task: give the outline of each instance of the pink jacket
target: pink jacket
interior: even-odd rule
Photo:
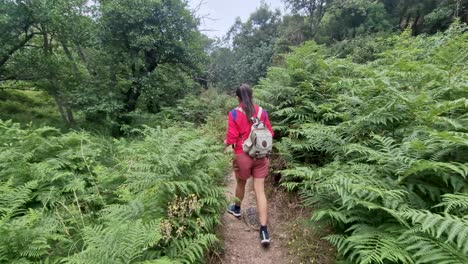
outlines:
[[[234,145],[234,153],[239,154],[243,153],[242,144],[248,137],[250,133],[252,124],[249,121],[245,113],[237,109],[234,109],[228,113],[228,124],[225,143],[229,145]],[[273,136],[274,134],[268,116],[267,111],[263,109],[263,112],[260,117],[260,120],[263,121],[266,126]],[[257,116],[259,108],[260,107],[254,104],[255,112],[254,116]],[[239,104],[239,108],[241,108],[243,104]]]

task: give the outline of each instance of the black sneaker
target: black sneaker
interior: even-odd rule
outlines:
[[[268,229],[261,229],[260,232],[260,236],[261,244],[264,246],[269,246],[270,242],[271,242],[268,231],[266,230]]]
[[[233,204],[232,204],[228,206],[227,211],[234,216],[238,218],[242,217],[241,216],[240,208],[237,209],[235,205]]]

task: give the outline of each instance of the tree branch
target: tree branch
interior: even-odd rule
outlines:
[[[0,58],[0,67],[2,67],[15,52],[23,47],[34,37],[35,33],[29,33],[31,34],[26,34],[26,37],[20,42],[9,50],[8,50],[6,54],[1,57]]]

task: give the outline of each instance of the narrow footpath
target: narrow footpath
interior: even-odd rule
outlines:
[[[271,245],[267,248],[262,247],[259,240],[259,234],[258,227],[254,222],[259,220],[255,217],[256,211],[256,205],[252,179],[247,182],[245,197],[242,206],[242,217],[238,219],[226,212],[222,217],[221,237],[224,241],[225,250],[220,262],[224,264],[280,264],[293,263],[284,246],[288,235],[280,232],[280,224],[277,209],[272,198],[268,200],[268,226],[270,235],[272,240]],[[228,191],[226,195],[229,199],[234,197],[236,182],[233,173],[227,175],[228,179],[226,179],[227,183]]]

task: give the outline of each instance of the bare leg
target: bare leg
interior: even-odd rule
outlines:
[[[236,206],[240,206],[242,201],[244,197],[245,192],[246,180],[243,180],[239,178],[236,176],[236,182],[237,180],[235,195],[240,200],[236,202]]]
[[[256,196],[258,214],[259,216],[260,224],[264,226],[267,224],[267,201],[264,189],[264,183],[265,179],[263,177],[262,179],[254,178],[254,188]]]

